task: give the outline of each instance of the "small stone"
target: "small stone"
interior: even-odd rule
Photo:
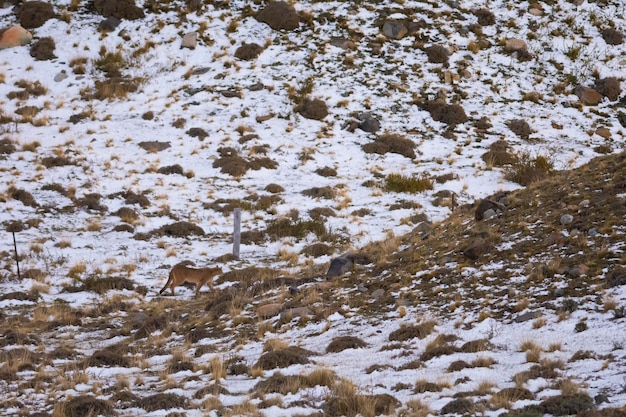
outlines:
[[[579,209],[580,208],[588,208],[590,205],[590,200],[586,199],[582,201],[578,204]]]
[[[197,45],[197,36],[196,32],[191,32],[186,34],[185,34],[182,39],[181,48],[188,48],[194,50]]]
[[[611,132],[608,128],[604,127],[600,127],[596,129],[595,133],[605,139],[610,139],[611,137]]]
[[[378,289],[371,293],[371,298],[375,299],[379,299],[385,296],[385,291],[382,289]]]
[[[560,220],[560,224],[563,225],[568,225],[572,223],[574,219],[574,217],[570,214],[565,214],[561,216]]]
[[[496,217],[497,215],[496,211],[493,209],[489,209],[484,212],[483,213],[483,219],[486,220]]]
[[[513,39],[508,39],[505,44],[505,51],[508,52],[513,52],[527,49],[527,45],[525,41],[521,39],[511,38]]]
[[[62,71],[54,77],[54,81],[57,82],[63,81],[64,80],[68,78],[66,71],[62,70],[64,71]]]

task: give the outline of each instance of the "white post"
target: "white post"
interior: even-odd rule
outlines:
[[[241,208],[234,208],[234,222],[233,245],[233,255],[235,259],[239,260],[240,248],[240,243],[241,235],[240,231],[241,225]]]

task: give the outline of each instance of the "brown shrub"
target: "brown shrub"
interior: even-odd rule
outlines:
[[[123,193],[123,195],[126,204],[138,204],[140,207],[145,208],[150,206],[151,204],[147,197],[146,196],[142,194],[138,194],[131,191],[127,191]]]
[[[181,408],[185,409],[189,407],[189,400],[183,396],[171,393],[160,393],[141,398],[135,402],[134,406],[141,408],[149,412],[174,408]]]
[[[140,339],[148,337],[152,333],[157,330],[162,330],[166,329],[169,325],[169,318],[165,315],[161,315],[159,316],[150,318],[140,325],[134,336],[135,339]]]
[[[182,166],[178,164],[173,165],[161,167],[157,170],[157,173],[167,175],[172,175],[176,174],[180,175],[184,175],[184,172]]]
[[[450,363],[450,364],[446,370],[448,372],[457,372],[464,369],[469,368],[473,367],[472,366],[466,362],[462,360],[457,360]]]
[[[241,46],[236,49],[234,56],[239,59],[249,61],[247,60],[252,60],[256,58],[260,55],[263,50],[262,46],[256,43],[248,43],[244,42]]]
[[[333,247],[324,243],[315,243],[310,245],[303,248],[300,253],[305,255],[315,257],[315,258],[327,255],[330,255],[335,252]]]
[[[613,28],[608,28],[601,31],[602,37],[607,44],[612,45],[619,45],[623,42],[624,38],[624,34],[621,32]]]
[[[333,177],[337,176],[337,170],[331,167],[326,166],[322,168],[319,168],[314,172],[321,176],[326,177]]]
[[[478,20],[478,24],[482,26],[488,26],[493,25],[496,23],[496,19],[494,13],[489,10],[485,8],[481,8],[481,9],[474,11],[474,15],[476,16]]]
[[[237,155],[238,156],[228,156],[219,158],[214,161],[213,166],[215,168],[220,168],[220,172],[231,175],[235,177],[241,177],[248,171],[249,167],[248,162],[243,158]]]
[[[540,404],[545,413],[557,416],[576,415],[581,412],[592,409],[594,406],[593,400],[586,394],[569,395],[559,395],[545,399]]]
[[[313,198],[333,199],[335,196],[335,194],[331,187],[327,186],[323,187],[313,187],[302,191],[301,193],[306,196]]]
[[[9,191],[12,198],[16,200],[20,201],[26,206],[35,207],[39,206],[35,199],[31,193],[25,190],[12,188]]]
[[[93,5],[94,9],[100,14],[105,17],[113,16],[119,19],[123,19],[134,20],[144,18],[145,15],[142,9],[136,6],[134,0],[94,0]]]
[[[526,139],[530,136],[533,132],[529,125],[525,120],[521,119],[515,119],[509,121],[506,123],[510,130],[515,134],[521,138]]]
[[[265,380],[259,382],[254,386],[254,390],[257,395],[262,395],[270,393],[278,393],[284,395],[291,393],[297,393],[298,391],[305,383],[304,378],[298,375],[284,375],[279,372],[277,372]]]
[[[434,100],[427,103],[427,108],[433,119],[450,125],[454,125],[464,123],[468,118],[462,106],[458,104],[447,104],[438,100]]]
[[[278,163],[270,158],[266,157],[261,157],[259,158],[254,158],[250,159],[247,163],[250,169],[257,170],[262,168],[269,169],[274,169],[278,167]]]
[[[17,8],[16,13],[22,27],[29,29],[37,28],[43,25],[48,20],[56,16],[52,5],[43,1],[28,1]]]
[[[264,188],[264,190],[273,194],[281,193],[285,191],[285,189],[281,186],[279,184],[271,183]]]
[[[129,221],[137,220],[139,217],[139,215],[136,210],[133,209],[129,207],[122,207],[112,214]]]
[[[2,138],[4,139],[0,139],[0,154],[10,154],[14,153],[17,149],[15,145],[11,140],[7,138]]]
[[[360,338],[352,336],[340,336],[333,339],[326,349],[326,353],[335,353],[340,352],[347,349],[354,349],[366,347],[369,345]]]
[[[105,416],[112,416],[116,415],[113,405],[109,401],[103,400],[87,395],[83,395],[74,397],[64,402],[61,407],[63,411],[62,415],[65,417],[79,417],[100,415]]]
[[[434,45],[425,49],[425,52],[428,58],[429,62],[433,63],[444,64],[448,64],[449,55],[449,51],[446,47],[439,45]]]
[[[286,348],[267,352],[262,355],[254,367],[260,368],[264,370],[287,367],[296,364],[306,364],[310,363],[309,357],[316,353],[295,346],[291,346]]]
[[[279,1],[278,1],[268,3],[266,7],[258,13],[255,17],[257,21],[268,24],[273,30],[293,30],[299,28],[300,19],[294,7],[290,3]]]
[[[416,337],[422,339],[430,334],[433,330],[436,324],[435,322],[431,321],[426,322],[415,325],[411,325],[403,326],[389,334],[389,341],[405,341]]]
[[[143,113],[141,117],[142,117],[143,120],[153,120],[154,118],[154,112],[152,111],[147,111]]]
[[[30,55],[37,60],[50,60],[55,58],[54,51],[56,46],[53,37],[43,37],[37,41],[32,44],[30,50]]]
[[[204,230],[200,227],[192,223],[184,221],[180,221],[172,224],[162,226],[161,228],[157,229],[161,236],[167,236],[184,238],[193,235],[202,236],[206,235],[205,234]]]
[[[414,149],[416,145],[413,141],[397,134],[385,134],[376,138],[374,142],[371,142],[362,146],[363,151],[367,153],[375,153],[379,154],[394,153],[399,154],[411,159],[415,158],[415,154]]]
[[[489,147],[489,151],[482,155],[481,157],[486,164],[494,166],[501,166],[513,164],[517,161],[517,157],[513,154],[508,151],[509,147],[508,143],[503,140],[498,140]]]
[[[440,414],[444,415],[447,414],[472,414],[474,410],[474,403],[468,399],[464,398],[460,398],[451,401],[442,407]]]
[[[594,89],[604,96],[608,98],[612,101],[617,101],[621,93],[621,88],[620,81],[615,77],[608,77],[601,79],[597,80]]]
[[[136,92],[138,89],[140,80],[127,79],[120,77],[115,77],[105,80],[96,80],[94,83],[94,90],[91,96],[92,98],[100,100],[111,100],[117,98],[124,98],[130,93]]]
[[[99,350],[93,353],[91,357],[86,360],[86,366],[101,367],[99,366],[125,367],[130,367],[130,362],[129,358],[125,356],[123,349],[121,352],[113,346],[105,349]]]
[[[320,220],[327,217],[335,217],[336,215],[335,211],[331,208],[327,207],[315,207],[317,208],[309,209],[308,214],[311,219],[319,221]]]
[[[107,210],[107,207],[101,204],[102,195],[95,193],[90,193],[85,195],[81,198],[75,201],[76,207],[81,207],[90,210],[98,211],[103,212]]]
[[[69,165],[75,165],[75,162],[68,158],[63,156],[57,156],[51,157],[53,156],[49,157],[45,157],[41,159],[40,163],[47,168],[64,166]]]
[[[305,99],[300,105],[296,106],[295,110],[307,119],[320,120],[324,119],[328,114],[328,108],[325,102],[319,99]]]
[[[196,127],[193,127],[186,131],[185,133],[192,137],[197,137],[201,141],[205,139],[208,135],[208,134],[204,129]]]

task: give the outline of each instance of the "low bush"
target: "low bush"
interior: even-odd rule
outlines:
[[[417,193],[433,189],[434,185],[432,180],[424,175],[418,176],[412,176],[410,177],[399,174],[389,174],[385,179],[384,189],[387,191],[396,192]]]
[[[554,171],[554,164],[550,158],[542,155],[532,156],[527,152],[523,152],[517,155],[517,159],[506,172],[505,177],[509,180],[525,186],[553,175]]]
[[[54,51],[56,47],[54,39],[51,37],[43,37],[37,41],[32,44],[30,50],[30,55],[37,60],[50,60],[55,58]]]

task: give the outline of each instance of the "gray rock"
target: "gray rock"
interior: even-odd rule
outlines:
[[[572,223],[574,219],[574,217],[570,214],[565,214],[561,216],[560,220],[560,224],[563,225],[568,225]]]
[[[374,116],[371,113],[367,112],[362,114],[358,117],[359,123],[358,128],[366,132],[371,133],[378,131],[380,128],[380,121]]]
[[[385,291],[382,289],[378,289],[371,293],[371,298],[375,299],[379,299],[385,296]]]
[[[489,209],[482,213],[483,220],[487,220],[497,216],[497,212],[493,209]]]
[[[514,318],[513,321],[517,323],[520,323],[536,319],[542,316],[542,313],[538,311],[530,311],[532,312],[527,312],[519,315]]]
[[[330,279],[335,277],[340,276],[346,273],[351,269],[353,265],[353,261],[348,255],[343,255],[339,257],[332,260],[328,272],[327,270],[326,279]]]
[[[99,30],[106,32],[110,32],[114,30],[118,27],[121,22],[121,20],[113,16],[108,16],[105,20],[101,21],[98,27]]]
[[[489,210],[493,210],[496,214],[496,216],[498,212],[504,212],[505,208],[506,207],[502,204],[488,199],[484,199],[480,201],[480,202],[475,211],[475,220],[483,220],[485,217],[485,213]]]
[[[62,71],[54,77],[54,81],[56,82],[60,82],[68,78],[68,76],[67,74],[64,70]]]
[[[408,33],[408,29],[404,23],[397,21],[389,20],[384,23],[382,30],[384,35],[389,38],[398,40],[404,37]]]

